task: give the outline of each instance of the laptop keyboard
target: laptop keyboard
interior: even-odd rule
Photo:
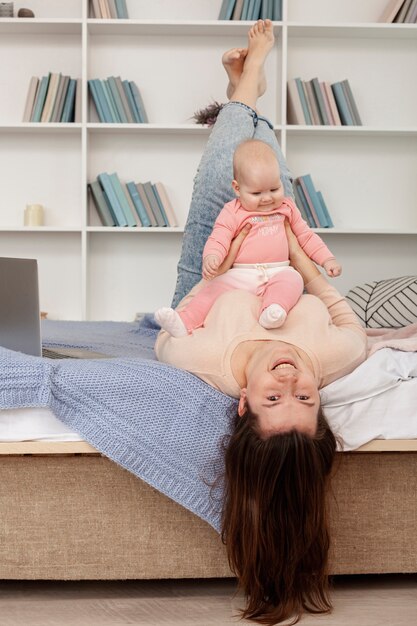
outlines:
[[[76,356],[71,356],[66,354],[62,354],[54,350],[51,350],[46,348],[42,348],[42,357],[53,359],[77,358],[79,358]]]

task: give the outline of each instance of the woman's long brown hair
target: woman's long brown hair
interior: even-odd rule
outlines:
[[[244,416],[236,418],[234,430],[227,443],[225,451],[225,495],[222,524],[222,539],[226,546],[231,569],[237,575],[240,587],[246,595],[246,606],[242,611],[242,617],[255,620],[259,623],[271,625],[292,617],[295,625],[303,612],[320,613],[330,612],[331,606],[328,591],[328,561],[329,537],[326,498],[329,476],[336,450],[336,441],[320,409],[317,431],[313,437],[294,431],[261,439],[256,429],[256,416],[248,409]]]

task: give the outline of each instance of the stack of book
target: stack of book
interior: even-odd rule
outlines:
[[[128,13],[126,4],[126,0],[90,0],[90,16],[94,18],[105,19],[128,19]]]
[[[288,113],[287,120],[289,124],[315,125],[346,125],[350,126],[363,125],[348,80],[345,80],[331,84],[327,82],[320,82],[317,77],[305,82],[299,78],[288,80]]]
[[[241,20],[252,21],[260,19],[270,19],[274,21],[280,21],[282,18],[282,0],[223,0],[218,19],[221,20]]]
[[[134,81],[123,80],[119,77],[111,76],[104,80],[96,79],[88,79],[88,85],[100,122],[107,123],[148,123],[148,119],[142,98],[139,89]]]
[[[321,192],[315,189],[311,176],[309,174],[299,177],[294,180],[293,186],[296,203],[304,220],[312,228],[330,228],[335,227],[333,223]]]
[[[99,174],[96,180],[88,184],[95,208],[103,226],[134,227],[174,227],[179,225],[164,186],[160,181],[153,184],[149,181],[144,183],[136,183],[132,182],[122,183],[117,173],[109,174],[105,172]]]
[[[69,76],[64,76],[60,73],[48,73],[48,75],[41,78],[34,76],[31,78],[27,95],[23,117],[23,122],[35,122],[58,123],[81,122],[81,83],[80,79],[74,79]]]
[[[390,0],[387,4],[385,9],[379,19],[379,22],[392,23],[417,23],[417,0]]]

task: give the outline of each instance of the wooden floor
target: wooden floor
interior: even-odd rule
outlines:
[[[0,581],[0,626],[122,626],[129,625],[152,626],[220,626],[239,623],[233,615],[241,604],[241,596],[234,596],[236,586],[234,580],[194,580],[186,581],[71,582],[46,582]],[[417,622],[417,575],[338,577],[334,580],[333,602],[334,610],[332,615],[319,617],[307,616],[300,622],[302,626],[415,626]]]

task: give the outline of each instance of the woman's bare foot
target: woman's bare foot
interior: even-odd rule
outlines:
[[[248,35],[248,48],[244,60],[243,65],[238,82],[235,88],[231,99],[245,104],[256,110],[257,99],[266,91],[266,81],[264,69],[265,61],[274,44],[274,39],[273,28],[271,20],[258,20],[250,29]],[[237,76],[237,71],[234,75],[234,82]]]
[[[227,96],[230,100],[239,82],[243,69],[244,63],[248,50],[244,48],[234,48],[224,53],[222,57],[222,62],[229,79],[229,83],[227,89]]]
[[[248,35],[249,44],[248,45],[248,54],[247,59],[250,64],[254,64],[259,67],[258,90],[258,97],[262,96],[266,89],[266,79],[264,69],[264,64],[266,59],[274,44],[274,39],[273,26],[271,20],[259,20],[250,28]]]

